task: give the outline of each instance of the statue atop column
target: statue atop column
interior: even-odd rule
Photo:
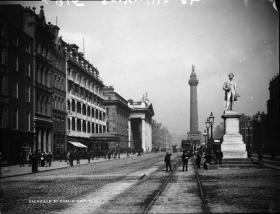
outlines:
[[[233,105],[236,100],[237,102],[237,98],[240,97],[240,96],[237,91],[237,84],[233,81],[234,75],[235,74],[231,73],[228,75],[229,79],[224,83],[223,88],[224,92],[225,90],[225,95],[226,107],[225,111],[232,111],[233,109]]]

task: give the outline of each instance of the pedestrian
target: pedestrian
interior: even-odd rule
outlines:
[[[222,164],[222,161],[223,155],[222,151],[219,150],[217,153],[218,164]]]
[[[52,155],[50,151],[46,156],[47,164],[50,168],[51,166]]]
[[[88,151],[87,154],[88,163],[90,163],[91,155],[90,151]]]
[[[70,152],[69,155],[69,160],[70,166],[73,166],[74,155],[73,152]]]
[[[199,152],[197,153],[196,164],[197,168],[200,168],[201,162],[201,156]]]
[[[66,155],[66,160],[67,164],[69,164],[70,152],[67,152]]]
[[[32,172],[34,173],[38,172],[38,160],[39,154],[38,154],[34,152],[33,152],[31,156],[31,160],[30,158],[32,167]]]
[[[188,170],[188,160],[189,158],[185,152],[183,152],[182,157],[183,166],[182,171],[184,171],[185,167],[187,172]]]
[[[168,167],[172,173],[171,162],[171,153],[170,155],[167,151],[166,153],[165,158],[166,167],[166,171],[168,171]]]
[[[77,159],[76,163],[79,164],[80,164],[80,155],[79,150],[76,154],[76,161]]]

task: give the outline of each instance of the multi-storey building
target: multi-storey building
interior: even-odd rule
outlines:
[[[65,143],[65,125],[66,111],[65,107],[66,103],[65,82],[65,58],[61,44],[61,40],[58,36],[59,28],[56,26],[51,24],[50,22],[46,23],[43,7],[42,5],[39,14],[36,14],[35,9],[25,8],[24,19],[24,31],[33,38],[34,68],[34,77],[35,81],[34,88],[34,96],[35,104],[34,102],[35,113],[34,120],[36,137],[34,141],[33,150],[40,152],[52,152],[56,153],[61,151],[61,142]]]
[[[8,161],[8,163],[13,163],[18,161],[21,154],[27,158],[33,142],[33,116],[34,112],[33,103],[33,80],[34,76],[32,68],[34,64],[33,59],[33,39],[23,31],[22,25],[24,20],[21,15],[24,9],[20,6],[16,5],[11,7],[5,6],[0,6],[0,80],[1,84],[0,99],[0,136],[1,146],[0,150],[2,154],[3,161]]]
[[[64,43],[61,38],[58,38],[54,48],[52,51],[53,64],[52,87],[53,91],[52,100],[52,109],[53,131],[53,151],[55,156],[62,158],[66,150],[66,114],[67,116],[66,109],[66,54],[64,50]]]
[[[13,38],[16,49],[11,46],[12,49],[8,51],[9,57],[3,50],[3,59],[9,58],[11,68],[14,72],[8,72],[22,78],[20,83],[18,79],[13,77],[13,81],[9,81],[9,85],[12,89],[14,96],[18,96],[18,103],[12,103],[11,109],[16,108],[15,112],[8,116],[12,121],[12,117],[18,123],[28,124],[32,133],[32,139],[28,141],[32,143],[32,151],[43,152],[52,152],[57,153],[63,150],[61,145],[65,143],[66,106],[65,77],[66,79],[65,68],[65,54],[62,45],[62,41],[58,36],[59,28],[46,21],[42,5],[38,15],[35,8],[25,8],[19,5],[1,5],[2,10],[1,14],[7,18],[6,23],[9,27],[17,30],[10,33],[9,38]],[[27,111],[25,106],[29,106]],[[14,154],[19,154],[15,150]],[[25,120],[29,122],[21,122]],[[4,80],[7,77],[3,76]],[[24,103],[21,99],[25,100]],[[35,134],[33,139],[33,133]],[[19,136],[18,134],[13,136]]]
[[[66,83],[67,91],[67,141],[73,145],[79,146],[81,144],[74,144],[77,142],[87,146],[90,151],[93,146],[90,142],[90,138],[96,134],[106,132],[106,111],[103,103],[104,101],[102,90],[104,85],[99,76],[99,71],[84,58],[83,53],[78,51],[78,46],[74,44],[66,44],[65,48],[66,50],[66,55],[67,85]],[[68,150],[73,149],[75,149],[69,146]]]
[[[107,130],[108,134],[113,134],[118,140],[117,142],[113,142],[117,144],[118,145],[110,145],[109,150],[113,148],[114,147],[118,147],[119,152],[125,152],[129,151],[128,132],[128,120],[130,113],[130,109],[128,106],[128,102],[122,97],[117,93],[115,92],[113,86],[103,87],[103,94],[105,98],[104,104],[106,108],[107,116]]]

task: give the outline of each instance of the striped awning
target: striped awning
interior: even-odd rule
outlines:
[[[79,142],[68,141],[69,143],[77,147],[86,148],[88,147]]]

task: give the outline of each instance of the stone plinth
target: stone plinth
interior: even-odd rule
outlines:
[[[242,114],[237,112],[231,111],[225,111],[222,117],[224,120],[225,131],[225,135],[223,137],[223,142],[221,145],[221,149],[223,153],[223,158],[226,159],[238,159],[247,158],[247,154],[246,147],[245,143],[243,141],[242,136],[239,131],[239,120],[242,115]]]

